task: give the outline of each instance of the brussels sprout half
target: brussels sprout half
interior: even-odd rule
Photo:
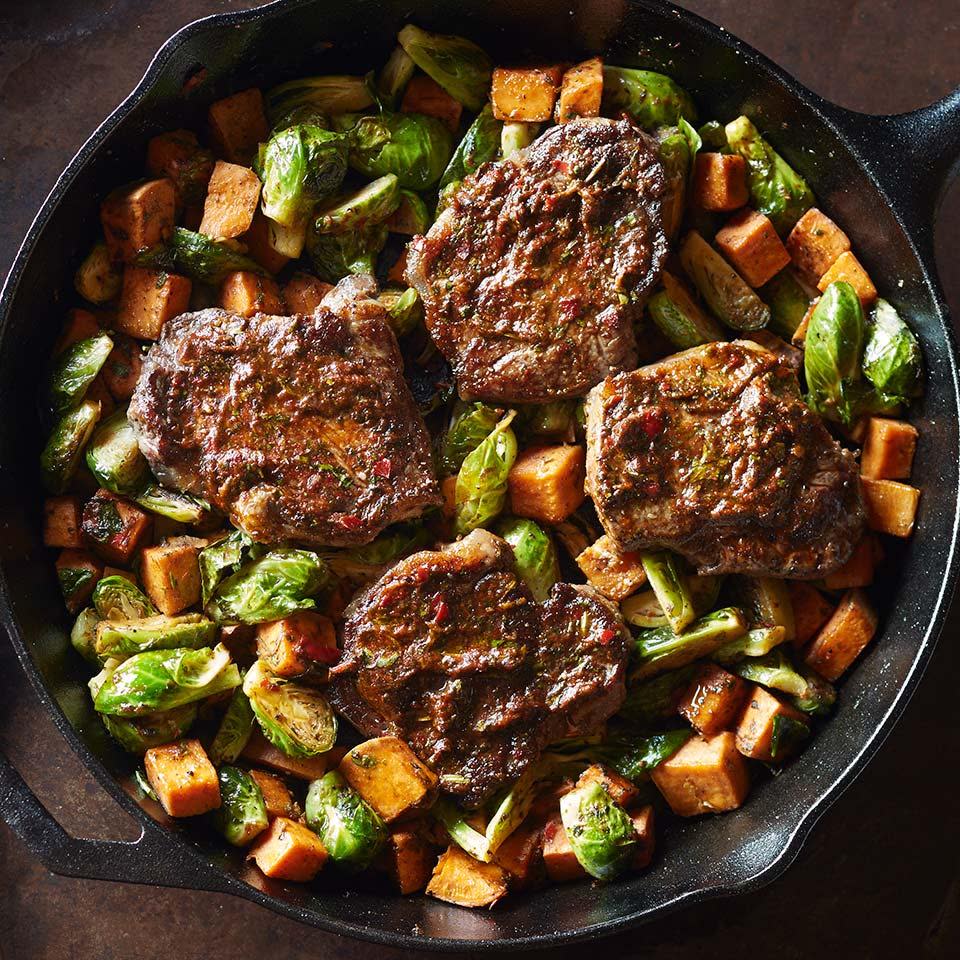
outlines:
[[[103,619],[98,623],[96,631],[96,652],[102,658],[111,657],[118,658],[153,650],[196,649],[208,646],[215,638],[217,630],[216,624],[198,614],[185,614],[180,616],[149,615],[139,619]]]
[[[677,635],[670,627],[644,631],[638,635],[636,643],[637,665],[632,675],[634,679],[642,679],[686,664],[709,655],[729,641],[746,634],[748,626],[745,616],[739,609],[727,607],[716,611],[695,621],[685,630]]]
[[[496,532],[512,546],[518,572],[537,601],[545,600],[554,584],[560,579],[559,561],[553,540],[549,533],[533,520],[522,518],[511,517],[503,520],[497,525]]]
[[[492,78],[492,61],[479,46],[463,37],[432,33],[408,23],[398,34],[398,41],[414,63],[455,99],[469,109],[475,111],[481,110],[487,100]]]
[[[213,814],[213,824],[231,845],[241,847],[247,845],[268,827],[269,819],[263,795],[255,780],[247,772],[231,766],[223,766],[218,771],[221,805]]]
[[[151,475],[147,462],[141,453],[135,432],[128,419],[125,408],[118,410],[98,425],[86,448],[86,463],[101,486],[115,494],[134,494],[145,486]]]
[[[91,436],[100,416],[100,402],[84,399],[79,405],[67,411],[56,424],[41,454],[40,462],[44,485],[48,491],[54,494],[61,494],[66,490],[78,466],[85,447]]]
[[[331,771],[311,783],[306,796],[305,811],[307,824],[320,838],[332,861],[352,871],[365,870],[386,843],[387,830],[383,820],[347,783],[339,772]]]
[[[137,620],[158,614],[158,610],[144,593],[126,577],[118,575],[110,575],[99,580],[93,592],[92,601],[98,617],[104,620]]]
[[[247,744],[253,731],[255,719],[248,697],[239,686],[233,693],[208,753],[212,763],[217,766],[225,762],[233,762],[238,758]]]
[[[626,869],[637,846],[638,840],[630,817],[610,796],[598,782],[591,782],[564,795],[560,801],[561,819],[574,854],[586,872],[598,880],[613,880]]]
[[[467,533],[490,522],[502,511],[507,495],[507,478],[517,455],[517,440],[510,426],[516,412],[511,410],[479,445],[466,456],[457,475],[455,494],[455,529],[458,535]]]
[[[72,344],[56,360],[50,379],[49,395],[50,399],[50,409],[55,416],[61,415],[82,400],[87,390],[99,373],[113,348],[113,341],[105,332]]]
[[[196,704],[191,703],[166,711],[134,718],[123,718],[102,714],[100,718],[108,732],[128,753],[142,755],[149,749],[181,739],[185,735],[196,720],[198,709]]]
[[[603,86],[602,109],[605,114],[615,116],[624,111],[631,115],[643,128],[651,130],[661,126],[676,126],[681,116],[692,124],[696,123],[696,110],[691,96],[673,80],[665,75],[650,71],[608,66],[603,67]]]
[[[349,231],[362,230],[370,224],[382,223],[397,209],[400,203],[399,181],[394,174],[386,174],[353,193],[333,200],[331,204],[315,212],[314,229],[320,233],[343,233]]]

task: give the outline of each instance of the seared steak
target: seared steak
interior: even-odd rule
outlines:
[[[854,455],[842,449],[804,402],[789,362],[751,342],[736,341],[699,346],[632,372],[611,377],[592,391],[587,400],[587,486],[607,534],[624,550],[665,546],[687,557],[701,573],[738,572],[796,578],[816,578],[844,564],[861,535],[865,516]]]
[[[594,732],[623,703],[629,639],[617,609],[587,587],[558,583],[543,604],[537,604],[516,571],[510,545],[486,531],[479,530],[442,550],[417,553],[399,562],[379,581],[354,599],[345,612],[342,661],[332,669],[328,694],[333,706],[367,736],[392,734],[407,740],[416,753],[440,774],[442,788],[472,805],[481,802],[497,788],[515,780],[553,739]]]
[[[426,236],[415,238],[408,251],[407,279],[420,293],[430,334],[454,368],[461,397],[506,402],[539,402],[581,396],[608,374],[636,366],[636,346],[633,329],[638,300],[655,284],[668,249],[660,212],[665,180],[654,140],[628,122],[593,117],[552,127],[528,148],[506,160],[486,165],[466,180]]]
[[[416,515],[439,501],[428,434],[404,380],[398,345],[380,306],[368,296],[376,289],[370,279],[348,278],[330,292],[314,315],[238,317],[215,308],[184,315],[166,324],[161,337],[149,351],[128,411],[144,454],[161,482],[205,498],[257,541],[291,540],[320,546],[368,543],[387,525]]]

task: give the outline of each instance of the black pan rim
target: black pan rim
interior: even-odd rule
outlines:
[[[271,910],[326,931],[387,946],[422,950],[487,952],[551,947],[617,933],[675,912],[686,905],[755,891],[775,880],[791,865],[816,823],[870,761],[893,728],[919,684],[943,626],[960,569],[957,547],[960,534],[960,490],[954,492],[953,521],[945,551],[943,583],[908,673],[874,733],[849,760],[843,771],[799,819],[776,856],[750,877],[733,885],[693,888],[657,906],[571,931],[489,940],[423,937],[334,920],[270,895],[245,882],[213,867],[201,854],[155,821],[126,793],[78,735],[46,687],[14,615],[6,578],[0,569],[0,619],[34,689],[58,729],[97,781],[145,832],[154,831],[176,847],[178,854],[195,867],[197,882],[183,885],[240,896]],[[58,204],[71,187],[79,172],[97,157],[104,141],[146,96],[180,46],[203,32],[279,16],[316,0],[273,0],[252,9],[215,14],[186,24],[160,47],[137,86],[91,134],[58,178],[27,231],[0,294],[0,359],[5,353],[8,316],[24,269]],[[748,44],[697,15],[660,0],[628,0],[633,4],[681,19],[687,29],[700,32],[732,49],[739,57],[767,73],[797,99],[807,104],[856,157],[861,152],[835,121],[836,109]],[[960,387],[957,352],[951,333],[948,312],[938,282],[892,198],[867,163],[864,172],[894,214],[903,229],[931,296],[949,349],[953,406],[960,420]]]

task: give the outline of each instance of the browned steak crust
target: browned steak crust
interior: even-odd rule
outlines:
[[[796,378],[786,361],[750,342],[736,341],[697,347],[638,370],[610,378],[592,390],[587,402],[588,488],[606,531],[623,550],[665,546],[687,557],[703,573],[736,572],[799,578],[816,578],[845,563],[863,530],[864,512],[855,458],[837,443],[803,401]]]
[[[661,199],[666,185],[655,142],[628,121],[592,118],[552,127],[528,148],[507,160],[486,165],[466,181],[425,237],[416,238],[409,248],[407,278],[420,292],[430,334],[454,368],[461,397],[508,402],[540,402],[581,395],[609,374],[634,367],[637,359],[633,327],[638,300],[655,284],[668,250],[661,222]]]
[[[142,449],[156,475],[164,483],[205,498],[258,541],[289,539],[313,545],[346,545],[370,542],[386,525],[416,515],[439,501],[427,432],[404,379],[399,349],[381,307],[368,296],[374,291],[373,281],[349,278],[332,291],[312,316],[237,316],[215,309],[186,314],[168,323],[147,356],[128,411]]]
[[[332,669],[328,695],[333,705],[367,736],[392,734],[401,737],[440,774],[442,788],[471,804],[479,803],[499,787],[515,780],[539,755],[544,745],[560,737],[592,733],[623,703],[629,638],[617,609],[587,587],[557,584],[544,604],[537,604],[515,570],[512,550],[505,541],[479,529],[443,551],[424,551],[401,561],[378,582],[354,599],[345,614],[342,661]]]

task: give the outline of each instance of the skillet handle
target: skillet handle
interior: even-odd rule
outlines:
[[[75,838],[69,835],[44,807],[6,757],[0,752],[0,817],[24,843],[35,857],[53,874],[80,878],[230,892],[212,871],[202,869],[201,865],[184,857],[182,848],[159,827],[142,828],[140,836],[132,841]]]
[[[926,107],[903,114],[880,116],[862,114],[831,104],[825,110],[852,141],[864,164],[880,183],[893,207],[917,244],[918,250],[929,265],[933,265],[933,228],[939,206],[948,186],[960,170],[960,86],[944,98]]]

